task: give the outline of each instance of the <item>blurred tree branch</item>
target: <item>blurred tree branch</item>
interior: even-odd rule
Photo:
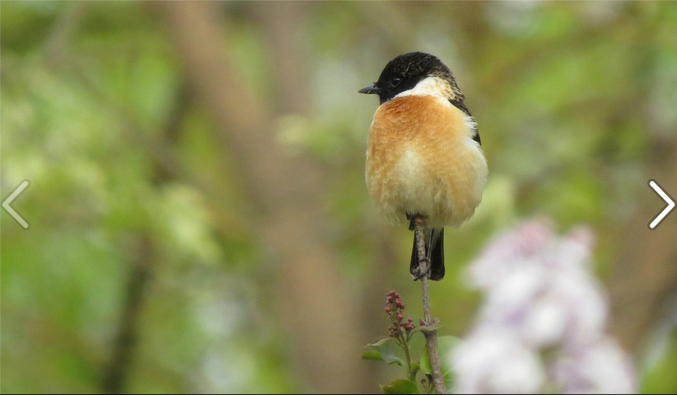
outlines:
[[[272,76],[271,82],[277,87],[275,103],[279,106],[277,113],[304,114],[308,112],[312,93],[309,88],[309,81],[311,77],[308,57],[305,49],[304,40],[308,40],[308,33],[304,27],[305,21],[310,3],[304,2],[268,2],[264,8],[255,3],[249,3],[251,14],[260,22],[266,38],[266,45],[272,67]]]
[[[116,336],[112,349],[112,354],[104,373],[102,384],[102,392],[113,394],[122,392],[128,380],[138,339],[138,335],[144,300],[149,291],[154,269],[158,262],[157,243],[149,229],[136,236],[136,247],[134,256],[131,260],[131,268],[125,292],[125,300],[121,310]],[[177,178],[175,173],[170,170],[165,164],[169,158],[174,165],[175,161],[170,147],[176,144],[180,134],[182,121],[189,111],[190,97],[188,87],[184,86],[177,93],[171,110],[163,128],[162,142],[168,149],[163,159],[150,155],[152,162],[152,176],[154,185],[159,188]]]
[[[76,31],[79,23],[85,13],[89,3],[85,2],[72,2],[67,4],[64,10],[59,16],[51,27],[43,48],[43,52],[49,61],[52,58],[58,58],[63,55],[70,39]]]
[[[42,51],[46,64],[57,71],[67,71],[79,81],[88,93],[118,113],[129,131],[130,140],[142,141],[142,146],[148,148],[154,183],[159,186],[175,178],[181,173],[177,165],[170,146],[176,143],[180,130],[181,121],[189,109],[189,96],[186,85],[179,90],[158,144],[150,144],[145,133],[138,133],[142,129],[134,117],[126,108],[111,101],[96,85],[82,67],[78,58],[69,54],[68,47],[69,42],[87,11],[88,3],[70,3],[52,26]],[[101,390],[105,393],[122,393],[128,379],[138,341],[138,335],[143,306],[153,274],[153,269],[157,259],[157,244],[148,230],[136,235],[130,259],[130,269],[124,294],[124,303],[121,307],[117,328],[111,349],[110,359],[106,362],[101,380]]]
[[[152,275],[152,268],[156,259],[154,242],[148,234],[138,236],[138,244],[131,264],[131,268],[125,292],[125,299],[122,307],[115,338],[113,343],[111,357],[103,371],[102,388],[102,393],[115,394],[122,393],[129,376],[134,354],[138,340],[139,325],[143,304]]]
[[[218,12],[207,2],[158,2],[149,4],[163,16],[181,57],[189,80],[198,98],[210,111],[218,128],[224,151],[236,158],[243,185],[260,215],[250,218],[253,227],[259,230],[269,258],[278,264],[279,303],[285,327],[292,339],[294,360],[310,384],[309,390],[324,392],[356,392],[359,387],[356,378],[359,374],[355,361],[358,357],[355,315],[350,304],[341,297],[346,294],[336,266],[337,256],[328,240],[321,200],[324,188],[322,178],[316,167],[305,158],[292,155],[276,142],[274,119],[271,110],[255,99],[248,88],[242,84],[230,60],[225,54],[229,47]]]

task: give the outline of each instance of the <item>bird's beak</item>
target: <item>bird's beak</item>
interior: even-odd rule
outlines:
[[[381,90],[380,88],[375,85],[377,84],[372,84],[360,90],[359,89],[359,93],[368,94],[378,94]]]

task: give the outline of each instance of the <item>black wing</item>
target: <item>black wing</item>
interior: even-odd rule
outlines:
[[[451,104],[453,105],[475,121],[474,117],[472,115],[469,110],[465,105],[463,101],[450,99]],[[476,141],[481,147],[481,140],[478,128],[479,127],[475,126],[474,131],[473,140]],[[477,125],[476,122],[475,125]]]

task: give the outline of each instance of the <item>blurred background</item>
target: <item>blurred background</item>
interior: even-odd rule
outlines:
[[[26,178],[32,184],[12,205],[32,226],[25,231],[5,213],[1,214],[2,392],[379,392],[379,385],[400,374],[395,368],[360,359],[365,345],[387,334],[388,321],[383,311],[386,293],[393,288],[403,295],[410,315],[420,317],[419,286],[407,275],[412,233],[383,223],[368,201],[363,174],[367,131],[378,101],[356,91],[376,80],[386,62],[402,53],[418,50],[436,54],[452,69],[478,122],[491,173],[483,202],[471,222],[447,234],[447,279],[432,285],[433,312],[442,322],[441,334],[465,337],[483,299],[467,282],[468,265],[498,233],[529,218],[547,218],[559,233],[584,224],[595,233],[594,270],[608,292],[609,331],[633,358],[642,392],[677,393],[677,215],[671,215],[653,232],[646,225],[666,206],[648,187],[649,178],[677,196],[677,3],[671,2],[143,2],[1,2],[2,199]]]

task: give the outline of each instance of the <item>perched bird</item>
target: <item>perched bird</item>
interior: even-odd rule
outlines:
[[[410,230],[414,229],[414,221],[419,217],[425,219],[429,228],[425,239],[427,257],[418,257],[415,236],[410,268],[415,280],[427,275],[431,280],[441,280],[445,275],[443,240],[445,226],[457,227],[470,218],[479,204],[487,181],[488,169],[475,120],[464,103],[465,98],[450,70],[435,56],[418,51],[397,56],[386,65],[377,82],[360,90],[359,93],[378,94],[381,103],[376,111],[369,132],[366,160],[366,181],[369,194],[380,212],[394,224],[406,218],[410,223]],[[418,265],[423,258],[428,260],[429,273],[421,273]]]

